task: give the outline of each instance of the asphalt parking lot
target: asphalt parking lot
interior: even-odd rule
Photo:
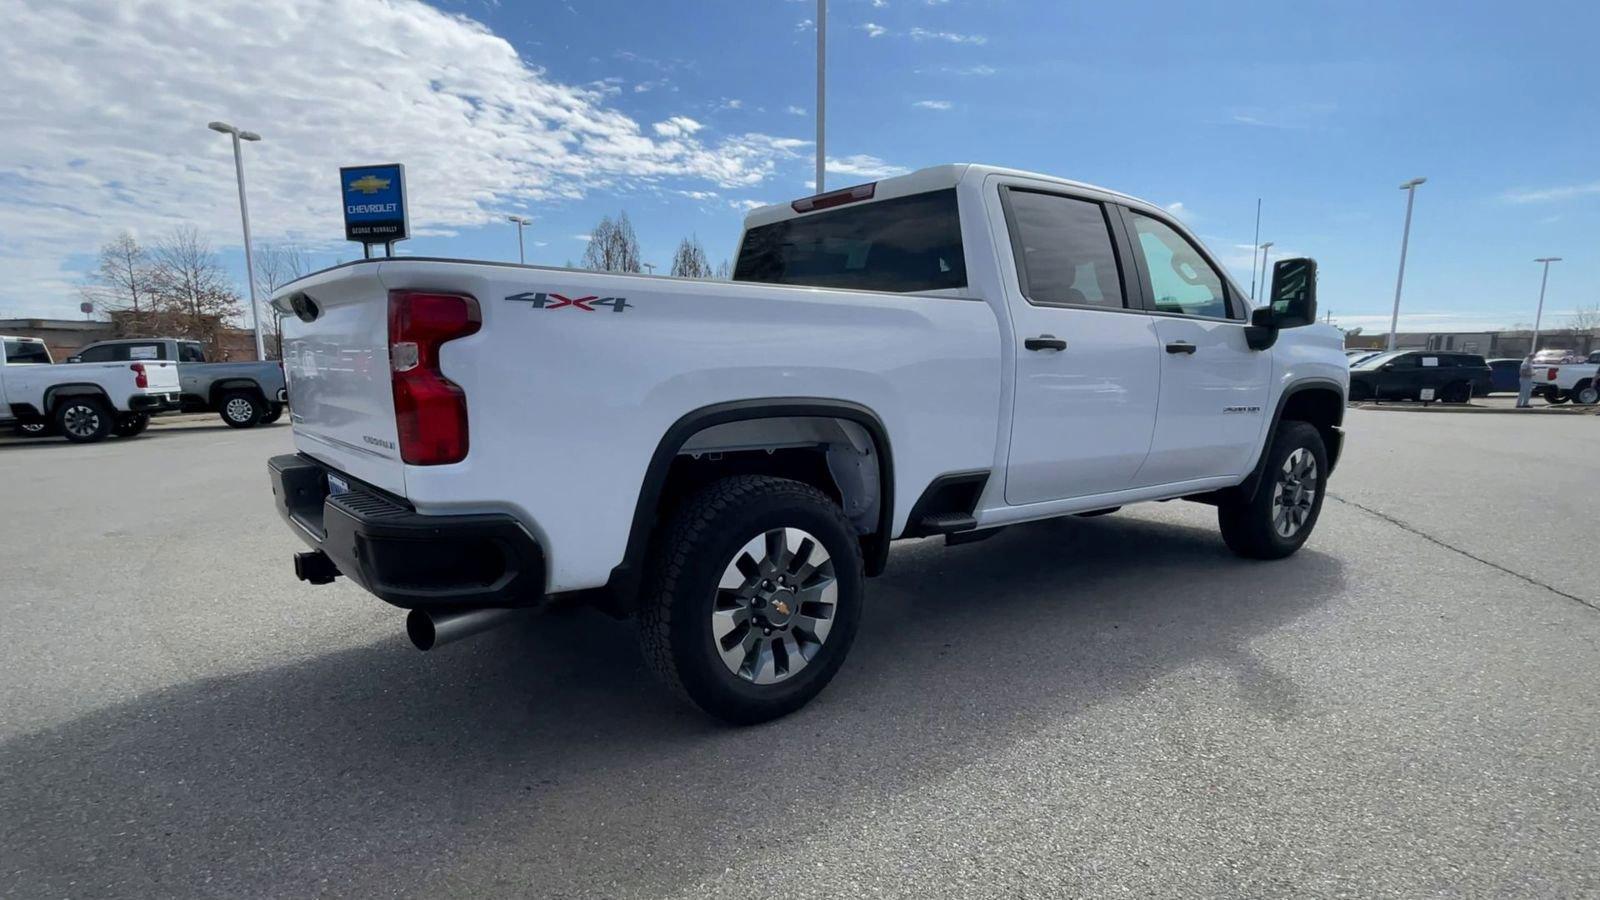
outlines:
[[[404,641],[400,614],[344,583],[317,589],[295,582],[288,559],[300,545],[273,513],[263,460],[291,446],[287,426],[234,432],[211,420],[93,446],[0,441],[0,632],[0,892],[13,897],[405,895],[844,897],[870,896],[1575,895],[1600,893],[1600,579],[1592,508],[1600,488],[1600,420],[1590,416],[1423,415],[1352,410],[1348,449],[1312,543],[1290,561],[1248,564],[1226,554],[1210,508],[1181,502],[1013,529],[990,541],[946,550],[935,540],[896,545],[888,575],[869,584],[869,605],[850,660],[833,686],[798,715],[759,728],[729,730],[672,701],[647,676],[628,625],[581,611],[536,620],[423,655]]]

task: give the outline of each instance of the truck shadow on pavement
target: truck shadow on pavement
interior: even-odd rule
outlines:
[[[1072,731],[1081,715],[1192,666],[1221,670],[1246,707],[1266,722],[1295,716],[1296,687],[1257,663],[1249,644],[1317,608],[1342,591],[1341,563],[1312,549],[1278,563],[1247,563],[1228,556],[1214,530],[1126,515],[1017,527],[982,544],[945,549],[930,541],[897,546],[887,575],[869,583],[868,608],[849,663],[819,700],[789,719],[750,729],[725,728],[676,703],[652,683],[641,662],[630,625],[583,612],[545,617],[422,656],[396,638],[276,668],[182,684],[0,745],[7,888],[22,895],[124,896],[492,893],[650,896],[692,889],[749,860],[828,833],[830,814],[886,806],[1042,732]]]

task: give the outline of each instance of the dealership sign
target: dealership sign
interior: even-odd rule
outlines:
[[[410,235],[404,184],[404,167],[401,163],[369,166],[342,167],[340,171],[346,239],[367,244],[386,244],[405,239]]]

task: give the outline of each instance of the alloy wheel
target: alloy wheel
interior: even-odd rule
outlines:
[[[233,421],[242,423],[250,420],[254,411],[253,404],[248,400],[241,397],[236,397],[227,401],[224,407],[224,413]]]
[[[832,558],[816,537],[800,528],[780,527],[755,536],[736,552],[721,576],[711,614],[712,636],[721,659],[730,672],[756,685],[780,683],[798,673],[816,656],[829,635],[836,610],[838,590]]]
[[[64,412],[62,425],[63,429],[75,437],[85,438],[93,436],[100,429],[100,414],[94,407],[85,405],[73,405]]]
[[[1279,470],[1273,493],[1272,506],[1273,525],[1280,538],[1291,538],[1301,530],[1309,519],[1316,499],[1318,487],[1318,473],[1316,460],[1312,453],[1303,446],[1290,453]]]

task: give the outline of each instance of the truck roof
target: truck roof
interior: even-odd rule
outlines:
[[[1154,208],[1149,203],[1127,194],[1092,184],[1018,169],[969,163],[961,163],[928,167],[905,174],[862,183],[874,185],[873,201],[954,187],[967,178],[984,178],[990,175],[1009,175],[1053,183],[1065,187],[1108,195],[1134,206]],[[806,213],[794,208],[793,203],[771,204],[753,209],[746,216],[744,225],[746,229],[797,217]],[[853,185],[838,190],[849,190]]]

